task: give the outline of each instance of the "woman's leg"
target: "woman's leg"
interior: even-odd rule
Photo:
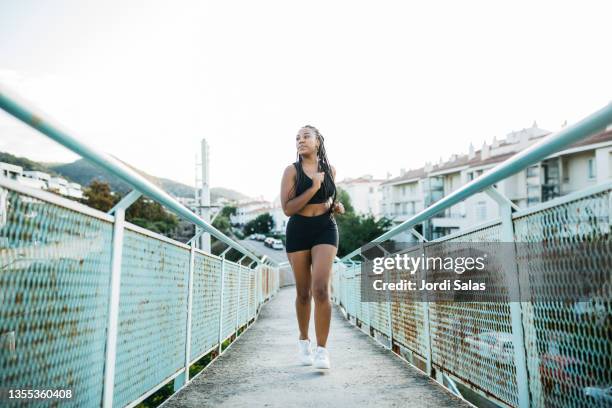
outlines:
[[[315,313],[314,311],[316,337],[318,346],[325,347],[329,332],[331,316],[331,303],[329,295],[329,287],[333,261],[337,252],[337,248],[329,244],[319,244],[312,247],[311,251],[312,263],[312,291],[315,302]]]
[[[295,306],[300,334],[299,339],[308,339],[308,333],[309,323],[311,312],[312,295],[311,292],[311,250],[303,250],[287,253],[288,258],[294,274],[296,285],[296,297]]]

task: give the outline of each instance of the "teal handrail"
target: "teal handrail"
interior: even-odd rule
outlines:
[[[544,139],[511,157],[447,196],[434,203],[412,217],[371,241],[375,243],[381,243],[398,234],[411,228],[436,214],[481,191],[531,165],[540,161],[550,155],[575,142],[604,129],[612,122],[612,103],[609,104],[578,122],[546,137]],[[345,261],[352,258],[360,253],[361,248],[358,248],[340,259]]]
[[[0,84],[0,108],[16,118],[72,151],[91,161],[112,174],[122,179],[136,190],[163,205],[179,216],[193,223],[221,241],[257,262],[261,263],[260,259],[237,242],[230,238],[201,218],[164,191],[122,163],[106,153],[101,152],[72,136],[51,120],[47,115],[28,106],[26,102],[21,100],[13,93]]]

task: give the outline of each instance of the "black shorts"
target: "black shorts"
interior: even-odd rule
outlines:
[[[338,231],[336,222],[332,214],[327,212],[320,215],[314,216],[305,216],[298,214],[290,215],[286,228],[286,253],[309,249],[318,244],[329,244],[338,247],[339,241]]]

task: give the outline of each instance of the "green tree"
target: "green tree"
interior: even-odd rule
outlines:
[[[370,215],[365,216],[355,213],[348,193],[342,189],[338,189],[337,200],[341,202],[345,209],[345,214],[336,215],[336,219],[340,236],[338,252],[338,256],[341,257],[366,244],[375,238],[387,231],[393,224],[391,220],[387,218],[383,218],[376,220],[374,216]]]
[[[275,225],[273,217],[270,213],[261,214],[254,219],[246,223],[243,229],[245,235],[249,235],[254,233],[258,233],[267,234],[273,229]]]
[[[145,197],[140,197],[126,210],[126,220],[149,230],[165,235],[171,235],[178,225],[178,218],[173,214],[165,210],[161,204]]]
[[[237,208],[232,206],[225,206],[221,209],[221,213],[220,216],[223,216],[229,219],[231,215],[235,215],[237,210]]]
[[[371,215],[361,215],[353,213],[346,213],[336,217],[338,227],[340,236],[338,254],[341,257],[366,244],[391,228],[393,222],[389,219],[384,217],[377,220]]]
[[[354,208],[352,205],[349,194],[344,190],[340,188],[337,188],[337,193],[336,200],[342,203],[345,209],[345,213],[354,213]]]
[[[162,205],[150,199],[141,197],[126,210],[126,220],[132,223],[155,232],[168,236],[172,234],[178,225],[178,218],[173,214],[166,211]],[[84,191],[84,197],[80,202],[104,212],[107,212],[124,197],[118,194],[112,194],[110,184],[107,182],[99,181],[94,179]]]
[[[231,232],[231,226],[229,218],[221,213],[214,220],[212,224],[213,226],[226,235],[230,236]]]
[[[94,179],[84,190],[83,197],[80,201],[84,204],[104,212],[108,212],[119,200],[121,198],[111,193],[111,189],[108,183],[100,181]]]

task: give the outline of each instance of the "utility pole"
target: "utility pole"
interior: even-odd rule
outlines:
[[[195,194],[197,213],[201,218],[207,222],[210,222],[210,195],[209,172],[209,146],[205,139],[201,139],[201,177],[198,179],[197,162],[197,157],[196,160],[196,189]],[[210,253],[211,249],[210,242],[210,234],[206,233],[203,233],[198,240],[198,247],[206,252]]]

